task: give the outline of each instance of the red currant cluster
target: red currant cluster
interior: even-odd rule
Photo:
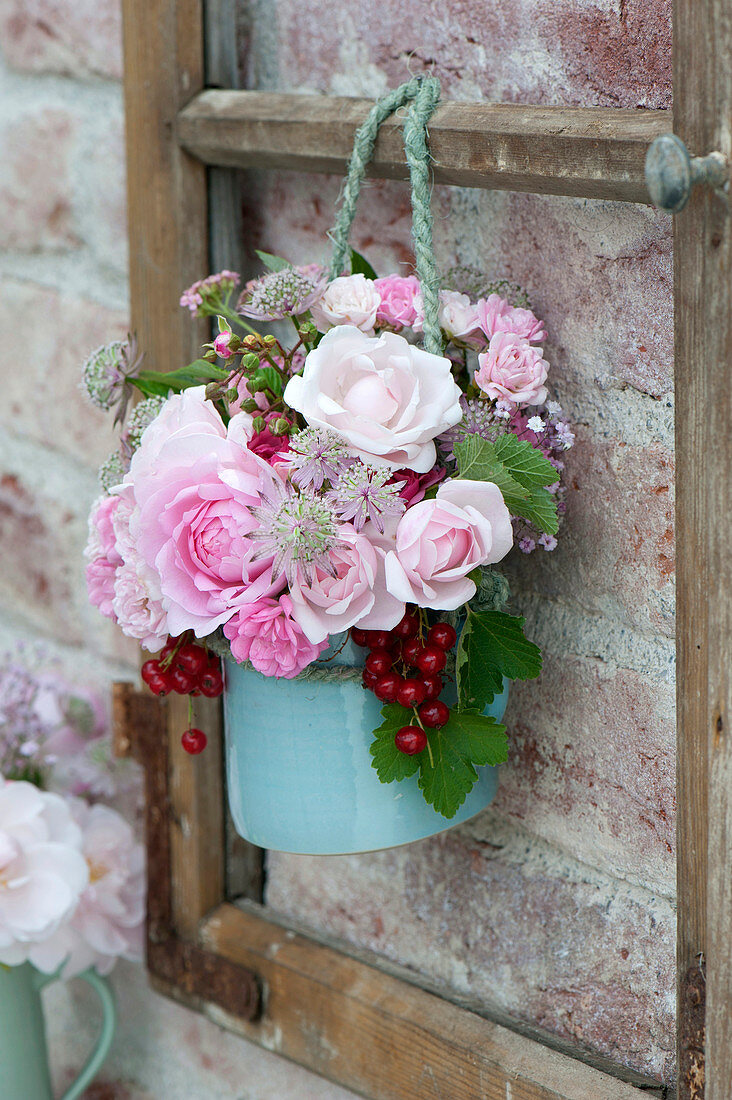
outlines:
[[[162,697],[174,692],[194,697],[201,696],[212,698],[220,696],[224,687],[219,658],[210,653],[205,647],[194,643],[189,636],[184,635],[177,638],[169,638],[157,658],[148,660],[142,665],[141,674],[143,680],[155,695]],[[205,748],[207,741],[205,733],[198,728],[190,728],[182,736],[182,747],[190,754],[198,754]]]
[[[419,613],[407,610],[401,621],[390,631],[351,629],[351,637],[356,644],[369,649],[363,673],[363,684],[385,703],[397,703],[415,710],[415,723],[401,728],[395,736],[395,743],[398,750],[411,756],[422,751],[428,744],[424,728],[439,729],[449,721],[450,709],[439,697],[444,685],[441,673],[446,664],[448,651],[454,646],[457,639],[456,630],[447,622],[437,622],[428,631],[425,640]]]

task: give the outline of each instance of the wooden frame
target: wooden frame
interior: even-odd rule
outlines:
[[[147,767],[150,879],[147,962],[155,987],[204,1011],[218,1022],[348,1087],[379,1100],[420,1100],[428,1094],[459,1100],[626,1100],[668,1092],[654,1083],[560,1048],[560,1044],[418,988],[404,975],[325,946],[271,921],[254,901],[243,907],[227,903],[226,828],[217,708],[209,706],[203,721],[213,733],[209,752],[194,762],[181,751],[177,734],[185,718],[178,700],[164,706],[120,684],[116,694],[117,742],[135,753]],[[702,1100],[721,1100],[729,1100],[732,1067],[732,548],[724,522],[732,488],[732,394],[728,374],[732,348],[732,236],[728,209],[719,198],[700,189],[675,224],[677,429],[678,481],[678,675],[679,1100]],[[172,0],[123,0],[133,325],[150,360],[162,370],[193,358],[206,335],[177,308],[179,290],[208,267],[235,266],[231,242],[237,240],[232,165],[341,172],[365,101],[235,92],[234,34],[204,34],[204,25],[233,28],[233,0]],[[672,126],[664,112],[445,104],[430,124],[436,178],[444,183],[646,202],[643,160],[649,141]],[[729,120],[732,115],[732,36],[724,0],[675,0],[675,127],[693,153],[732,152]],[[405,172],[396,132],[387,126],[378,143],[372,174],[401,178]],[[237,891],[256,898],[257,853],[239,844]]]

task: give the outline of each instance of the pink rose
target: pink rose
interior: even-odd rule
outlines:
[[[115,576],[122,559],[117,550],[114,528],[112,521],[119,502],[116,497],[109,496],[97,499],[92,506],[89,518],[89,536],[84,554],[88,561],[85,572],[89,600],[102,614],[116,622],[116,616],[113,608]]]
[[[455,339],[467,344],[476,343],[474,338],[479,327],[479,323],[477,309],[468,296],[452,290],[444,290],[439,292],[439,309],[438,316],[440,325],[450,339]],[[476,346],[483,346],[484,342],[480,339]]]
[[[491,338],[488,350],[478,356],[479,368],[475,375],[475,382],[492,400],[505,399],[519,405],[534,405],[543,403],[548,395],[545,383],[550,365],[543,357],[541,349],[531,346],[528,341],[511,333],[499,332]]]
[[[373,280],[368,279],[362,274],[355,274],[336,278],[329,283],[319,300],[312,304],[310,309],[313,322],[319,331],[325,333],[336,326],[343,325],[354,326],[369,335],[373,335],[377,313],[380,303],[380,296]]]
[[[397,525],[395,548],[386,555],[386,584],[393,596],[419,606],[442,610],[455,610],[475,595],[476,585],[467,576],[477,566],[494,563],[502,559],[512,547],[513,535],[510,516],[498,486],[490,482],[454,479],[441,486],[434,500],[425,500],[408,509]]]
[[[510,332],[532,343],[544,341],[546,334],[542,322],[529,310],[510,306],[507,300],[494,293],[484,299],[480,299],[477,304],[477,315],[480,328],[489,341],[497,332]]]
[[[413,326],[420,317],[415,302],[420,292],[420,281],[414,276],[400,276],[395,274],[374,280],[374,285],[380,296],[381,300],[377,313],[377,321],[392,326],[397,329]]]
[[[312,584],[307,584],[301,577],[291,586],[292,614],[309,640],[318,643],[357,624],[368,629],[390,629],[399,622],[404,613],[404,604],[387,593],[377,550],[364,534],[359,534],[351,524],[344,524],[338,530],[338,541],[329,554],[334,576],[315,565]]]
[[[289,406],[302,414],[310,426],[330,429],[346,441],[351,452],[365,461],[396,468],[407,467],[419,472],[429,471],[436,462],[435,436],[462,420],[461,393],[452,376],[450,360],[414,346],[397,333],[383,332],[377,337],[369,337],[352,326],[340,326],[327,333],[318,346],[308,354],[302,375],[290,378],[283,398]]]
[[[307,638],[292,614],[293,604],[289,596],[283,595],[278,600],[266,597],[242,607],[224,626],[224,633],[231,643],[232,655],[237,662],[249,661],[255,669],[267,676],[293,678],[316,659],[327,647],[327,642],[312,644]]]
[[[262,492],[278,477],[271,466],[239,442],[235,434],[241,430],[240,415],[231,420],[231,437],[227,437],[220,417],[211,422],[202,386],[170,398],[166,423],[176,429],[170,434],[154,432],[155,420],[145,432],[140,448],[135,453],[124,485],[131,485],[139,511],[138,550],[149,567],[158,575],[170,634],[177,635],[190,628],[199,636],[207,635],[228,620],[239,606],[282,591],[285,578],[272,576],[272,555],[255,560],[257,545],[248,535],[259,525],[250,509],[262,503]]]

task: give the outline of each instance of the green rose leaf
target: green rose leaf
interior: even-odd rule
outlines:
[[[505,727],[493,718],[484,715],[452,711],[449,722],[441,729],[428,731],[428,749],[419,754],[420,770],[419,785],[427,802],[446,818],[453,818],[478,778],[476,766],[503,764],[507,758],[507,739]]]
[[[411,710],[396,704],[387,704],[382,709],[383,724],[374,731],[374,741],[370,747],[374,767],[382,783],[397,782],[417,772],[421,754],[410,756],[399,751],[393,741],[399,729],[412,724],[414,716]]]
[[[468,607],[466,623],[459,640],[456,658],[456,671],[460,711],[481,712],[501,690],[504,676],[508,680],[536,678],[541,672],[542,660],[540,649],[526,638],[523,629],[524,619],[492,610],[476,611]]]

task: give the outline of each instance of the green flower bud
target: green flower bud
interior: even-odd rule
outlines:
[[[269,348],[274,347],[277,342],[275,336],[269,334],[264,336],[263,341],[264,345]]]
[[[250,398],[242,403],[242,410],[247,413],[251,414],[258,411],[259,407],[256,400]]]
[[[289,421],[283,418],[278,418],[270,426],[270,431],[277,436],[288,435],[291,428],[291,425]]]
[[[258,433],[264,430],[265,426],[265,420],[261,415],[254,418],[252,425],[254,431]]]

